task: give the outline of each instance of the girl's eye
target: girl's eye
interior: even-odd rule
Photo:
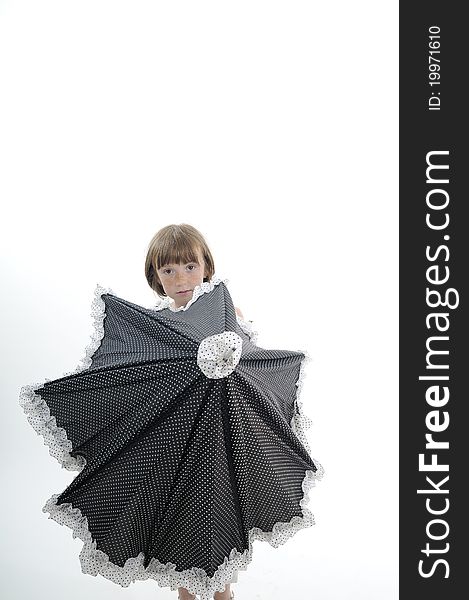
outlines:
[[[163,273],[167,274],[171,272],[171,269],[165,269],[164,268]]]
[[[196,267],[196,265],[188,265],[188,267],[190,270],[194,270]]]

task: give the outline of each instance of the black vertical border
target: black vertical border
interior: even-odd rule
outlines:
[[[468,395],[463,377],[469,372],[469,355],[464,341],[468,333],[467,298],[469,220],[465,216],[469,211],[469,197],[464,185],[468,166],[466,145],[468,117],[464,90],[468,68],[469,25],[463,16],[464,3],[431,1],[416,3],[400,3],[399,101],[400,127],[399,135],[400,201],[399,205],[400,247],[399,332],[400,364],[400,467],[399,512],[400,518],[399,595],[401,599],[450,600],[466,596],[469,577],[469,552],[466,547],[467,514],[462,513],[469,504],[465,482],[469,483],[464,464],[468,456],[469,424],[465,418]],[[425,450],[428,412],[438,409],[442,421],[446,410],[450,420],[446,430],[433,434],[435,440],[449,441],[449,448],[437,450],[438,463],[449,465],[449,472],[419,472],[419,454],[426,453],[427,464],[434,450]],[[430,27],[440,28],[440,84],[430,87],[429,76]],[[435,335],[448,336],[450,340],[434,344],[450,352],[433,362],[450,365],[447,371],[426,369],[427,339]],[[448,287],[457,290],[460,305],[452,309],[443,307],[431,308],[427,305],[426,287],[440,290],[443,296]],[[434,161],[450,165],[448,171],[432,171],[437,177],[449,177],[449,184],[433,185],[426,182],[427,152],[448,150],[450,154],[436,156]],[[429,385],[448,385],[450,397],[446,405],[436,408],[427,404],[426,391]],[[427,206],[427,194],[432,187],[445,189],[450,196],[446,210],[434,211]],[[448,312],[450,325],[446,332],[438,332],[434,324],[427,328],[426,317],[432,312]],[[442,279],[445,265],[449,268],[449,281],[444,284],[430,284],[427,278],[427,268],[438,263]],[[428,211],[441,220],[447,211],[450,219],[447,229],[440,231],[432,230],[425,224]],[[437,484],[449,474],[449,480],[439,488],[448,490],[447,494],[418,494],[417,490],[433,487],[425,481],[427,475]],[[449,375],[449,381],[432,382],[419,380],[419,376],[432,374]],[[447,532],[446,525],[428,522],[437,518],[445,519],[448,525],[448,536],[438,541],[428,538],[427,527],[433,535],[442,536]],[[445,261],[446,251],[442,250],[433,262],[426,257],[427,245],[433,257],[439,245],[448,246],[449,258]],[[431,93],[442,100],[440,110],[428,110]],[[425,505],[428,497],[431,508],[442,509],[449,505],[447,513],[432,516]],[[444,550],[449,543],[447,552],[426,555],[422,552],[428,542],[432,549]],[[427,578],[419,574],[419,563],[422,559],[422,571],[434,573]],[[435,564],[438,559],[447,560],[448,567],[443,563]],[[443,199],[443,193],[431,197]]]

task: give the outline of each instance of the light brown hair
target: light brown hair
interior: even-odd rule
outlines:
[[[205,265],[205,276],[203,281],[209,281],[214,274],[215,270],[213,257],[203,236],[197,229],[190,225],[184,223],[179,225],[173,224],[163,227],[153,237],[148,246],[145,264],[145,276],[150,287],[161,297],[166,296],[156,270],[169,263],[180,263],[197,262],[197,249],[201,252]]]

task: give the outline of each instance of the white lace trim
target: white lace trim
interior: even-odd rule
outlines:
[[[81,471],[87,462],[83,456],[73,457],[70,453],[73,444],[67,437],[66,431],[62,428],[57,426],[56,418],[52,416],[46,402],[35,392],[51,379],[47,378],[42,382],[38,382],[31,385],[23,386],[20,391],[19,402],[29,422],[38,435],[44,437],[44,445],[49,446],[49,452],[66,470]],[[116,294],[109,288],[105,288],[97,284],[91,306],[91,314],[94,320],[93,325],[93,331],[90,342],[85,349],[85,355],[81,360],[75,370],[64,373],[62,377],[77,373],[89,367],[91,363],[91,357],[98,348],[104,335],[104,328],[105,304],[100,295],[105,293]]]
[[[247,321],[242,318],[237,314],[237,319],[238,323],[243,331],[249,336],[250,340],[253,344],[257,345],[258,333],[253,327],[253,321],[251,320]]]
[[[242,553],[233,548],[229,555],[219,567],[212,578],[208,578],[204,570],[196,567],[178,572],[174,563],[163,564],[153,557],[147,568],[143,567],[144,557],[143,552],[126,560],[123,567],[110,562],[108,555],[97,548],[89,530],[87,517],[83,516],[79,508],[72,507],[71,503],[56,504],[59,494],[54,494],[45,504],[42,511],[59,524],[68,526],[72,531],[72,537],[81,539],[84,544],[79,556],[82,572],[95,576],[99,574],[123,587],[127,587],[137,580],[155,579],[161,587],[169,587],[173,591],[182,586],[193,594],[199,594],[202,600],[210,600],[216,591],[222,592],[226,584],[235,580],[238,570],[246,570],[252,559],[253,545],[254,540],[266,541],[275,548],[283,544],[298,531],[315,524],[314,517],[306,505],[309,501],[309,491],[323,475],[322,467],[316,463],[319,469],[316,473],[308,470],[302,484],[304,495],[300,501],[303,517],[295,516],[288,522],[276,522],[272,532],[265,532],[255,527],[249,531],[249,548]]]
[[[202,295],[211,291],[218,285],[223,282],[226,286],[229,282],[229,279],[222,279],[214,274],[209,282],[204,282],[200,285],[195,286],[192,297],[185,305],[178,308],[175,308],[173,299],[168,296],[160,299],[156,306],[152,307],[155,310],[162,310],[168,307],[173,312],[185,311]]]
[[[311,359],[307,352],[303,350],[297,350],[306,356],[304,358],[301,362],[299,376],[296,385],[298,388],[295,402],[298,412],[295,412],[291,421],[291,425],[292,429],[306,449],[309,455],[312,453],[307,439],[306,432],[312,425],[312,421],[303,411],[303,403],[301,398],[305,376],[306,376],[305,365],[311,361]]]

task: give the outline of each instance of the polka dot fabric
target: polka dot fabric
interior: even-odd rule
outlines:
[[[70,528],[84,543],[80,556],[82,571],[95,576],[99,574],[124,587],[137,580],[151,579],[173,591],[181,586],[207,600],[237,578],[238,570],[245,570],[251,561],[254,539],[264,540],[276,547],[286,542],[295,532],[315,523],[307,507],[309,490],[323,474],[322,466],[310,457],[305,432],[308,423],[298,400],[306,355],[302,352],[262,349],[253,343],[254,334],[239,322],[225,282],[215,278],[203,289],[195,289],[192,302],[180,311],[165,305],[147,309],[125,300],[98,285],[93,306],[96,333],[81,364],[72,374],[21,389],[20,402],[31,424],[63,467],[79,473],[62,493],[51,496],[42,510],[57,522]],[[216,366],[209,376],[203,371],[197,360],[201,353]],[[210,358],[202,348],[207,339],[215,340],[218,353]],[[220,359],[231,367],[221,375]]]

